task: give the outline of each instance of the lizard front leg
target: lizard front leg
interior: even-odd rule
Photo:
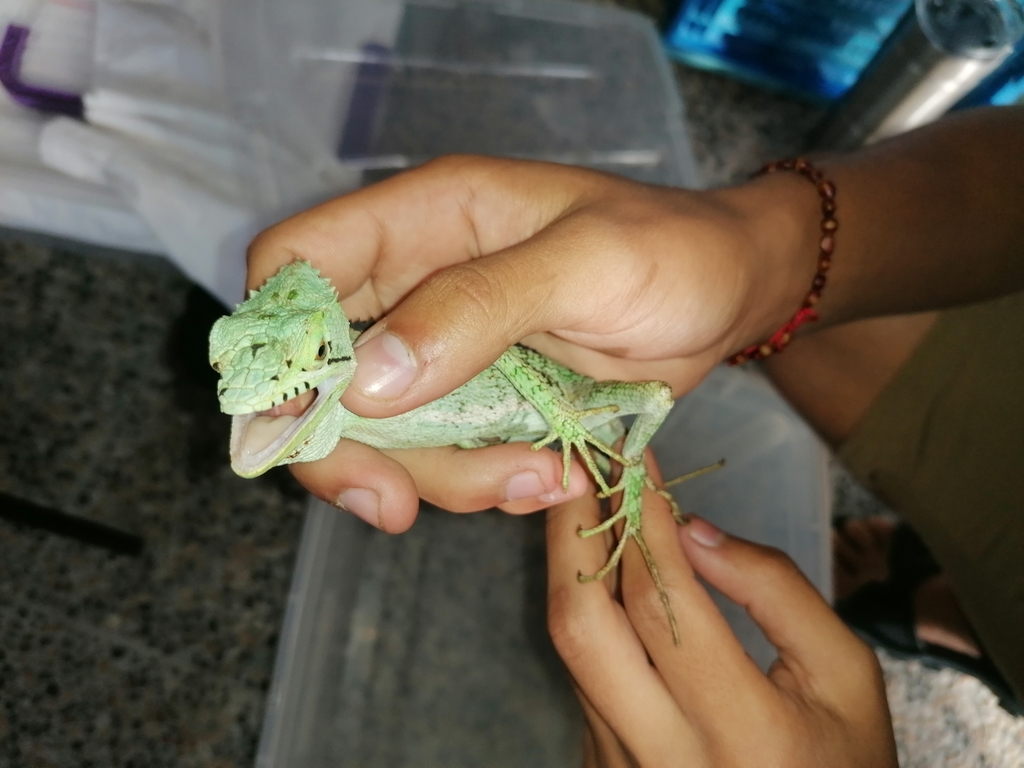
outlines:
[[[673,403],[669,386],[662,382],[598,382],[558,366],[528,350],[513,347],[501,356],[495,365],[509,380],[521,395],[543,415],[551,430],[545,438],[533,445],[535,449],[558,439],[562,439],[564,469],[563,486],[567,485],[571,446],[577,449],[600,489],[600,498],[622,491],[622,501],[616,514],[593,529],[579,531],[580,536],[585,538],[607,530],[620,521],[624,521],[622,533],[607,563],[595,575],[579,575],[581,583],[601,579],[617,566],[628,540],[635,540],[643,555],[667,615],[675,644],[680,642],[678,625],[656,563],[642,535],[642,491],[650,487],[669,500],[677,517],[680,513],[668,492],[656,487],[647,472],[643,457],[647,445],[670,411]],[[627,435],[620,455],[605,441],[598,438],[582,424],[584,418],[602,413],[635,414],[636,418]],[[622,475],[615,487],[609,487],[589,450],[589,445],[622,464]],[[620,434],[615,430],[600,429],[610,436]]]
[[[604,414],[615,414],[623,410],[622,405],[610,398],[598,403],[580,403],[565,396],[569,385],[586,380],[563,368],[559,372],[566,380],[557,383],[550,381],[549,374],[531,362],[532,355],[514,346],[500,356],[494,365],[510,382],[524,399],[540,412],[549,426],[549,433],[531,446],[535,451],[557,440],[561,441],[563,458],[563,490],[568,488],[572,447],[575,448],[603,493],[610,492],[609,487],[590,450],[591,446],[612,459],[624,465],[629,462],[626,458],[592,433],[582,422],[589,417]]]

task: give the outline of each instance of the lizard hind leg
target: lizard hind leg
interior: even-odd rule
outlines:
[[[716,462],[676,477],[666,482],[663,487],[659,488],[648,477],[648,486],[657,493],[668,501],[674,520],[680,525],[685,525],[689,523],[689,518],[681,509],[670,492],[666,489],[681,484],[707,473],[715,471],[724,467],[726,462],[724,458]]]
[[[707,473],[715,471],[725,466],[726,461],[724,458],[712,464],[702,467],[674,478],[664,483],[664,488],[668,488],[677,485],[681,484]]]
[[[634,535],[655,585],[657,593],[667,616],[671,631],[674,645],[679,646],[681,641],[678,624],[672,608],[668,593],[660,577],[660,573],[656,563],[650,551],[647,546],[641,531],[638,530]]]
[[[645,485],[668,502],[673,517],[679,525],[687,525],[690,519],[681,509],[673,496],[667,489],[675,485],[681,484],[702,475],[719,469],[725,466],[725,458],[713,464],[698,469],[677,477],[665,483],[663,487],[658,487],[650,476],[645,474],[644,481]],[[585,538],[596,533],[606,530],[621,518],[621,512],[594,528],[581,532],[581,536]],[[606,491],[598,492],[598,498],[605,498],[624,489],[624,484],[620,483]]]
[[[603,579],[619,564],[626,545],[630,539],[636,541],[650,573],[660,600],[665,610],[672,634],[674,644],[678,646],[680,642],[678,626],[667,591],[661,579],[657,564],[644,539],[641,526],[642,506],[642,492],[645,487],[667,494],[657,489],[649,476],[645,464],[639,463],[626,466],[623,471],[623,477],[618,486],[623,491],[622,502],[618,511],[600,524],[589,529],[580,529],[577,534],[583,539],[606,531],[619,522],[624,521],[623,530],[615,547],[605,565],[592,575],[579,574],[578,579],[582,584]]]

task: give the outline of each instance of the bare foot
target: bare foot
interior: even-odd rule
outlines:
[[[835,597],[838,601],[847,597],[869,582],[887,580],[889,576],[889,557],[892,539],[898,524],[881,516],[848,520],[841,529],[833,531],[833,572]],[[970,627],[945,576],[938,574],[926,580],[918,587],[913,600],[915,623],[915,634],[919,640],[979,658],[981,653]]]

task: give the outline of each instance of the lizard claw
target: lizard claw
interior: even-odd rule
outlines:
[[[562,489],[566,490],[569,484],[570,468],[572,448],[575,448],[600,489],[602,498],[611,493],[603,474],[598,467],[590,448],[591,446],[623,466],[629,466],[637,462],[631,462],[591,433],[582,423],[584,419],[590,416],[605,413],[618,413],[619,407],[613,404],[595,408],[580,410],[566,408],[551,420],[551,429],[545,437],[532,444],[531,448],[536,451],[557,440],[562,442],[563,468]]]

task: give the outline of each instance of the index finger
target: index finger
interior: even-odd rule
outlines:
[[[248,251],[248,288],[258,288],[283,266],[299,258],[310,262],[332,281],[351,320],[378,318],[428,276],[445,267],[500,250],[529,238],[562,212],[575,196],[564,186],[536,181],[543,164],[468,156],[452,156],[439,159],[366,188],[342,196],[293,216],[258,235]],[[570,186],[575,173],[559,174]]]
[[[642,536],[656,565],[679,627],[680,645],[674,643],[665,608],[640,547],[631,543],[625,548],[622,560],[622,585],[623,601],[631,621],[656,667],[684,713],[693,721],[713,730],[722,724],[723,713],[741,713],[752,718],[774,694],[771,684],[747,654],[705,588],[698,580],[679,542],[676,525],[666,499],[646,489],[643,496]],[[654,482],[661,486],[661,477],[649,451],[646,464]]]
[[[601,536],[584,539],[577,534],[580,528],[589,528],[600,523],[599,504],[592,493],[550,509],[547,516],[549,625],[556,648],[585,697],[643,765],[667,765],[684,755],[690,756],[693,765],[701,765],[702,750],[699,736],[684,718],[657,671],[651,667],[643,646],[633,631],[621,607],[602,583],[581,584],[578,579],[580,571],[592,573],[603,565],[610,553]]]

